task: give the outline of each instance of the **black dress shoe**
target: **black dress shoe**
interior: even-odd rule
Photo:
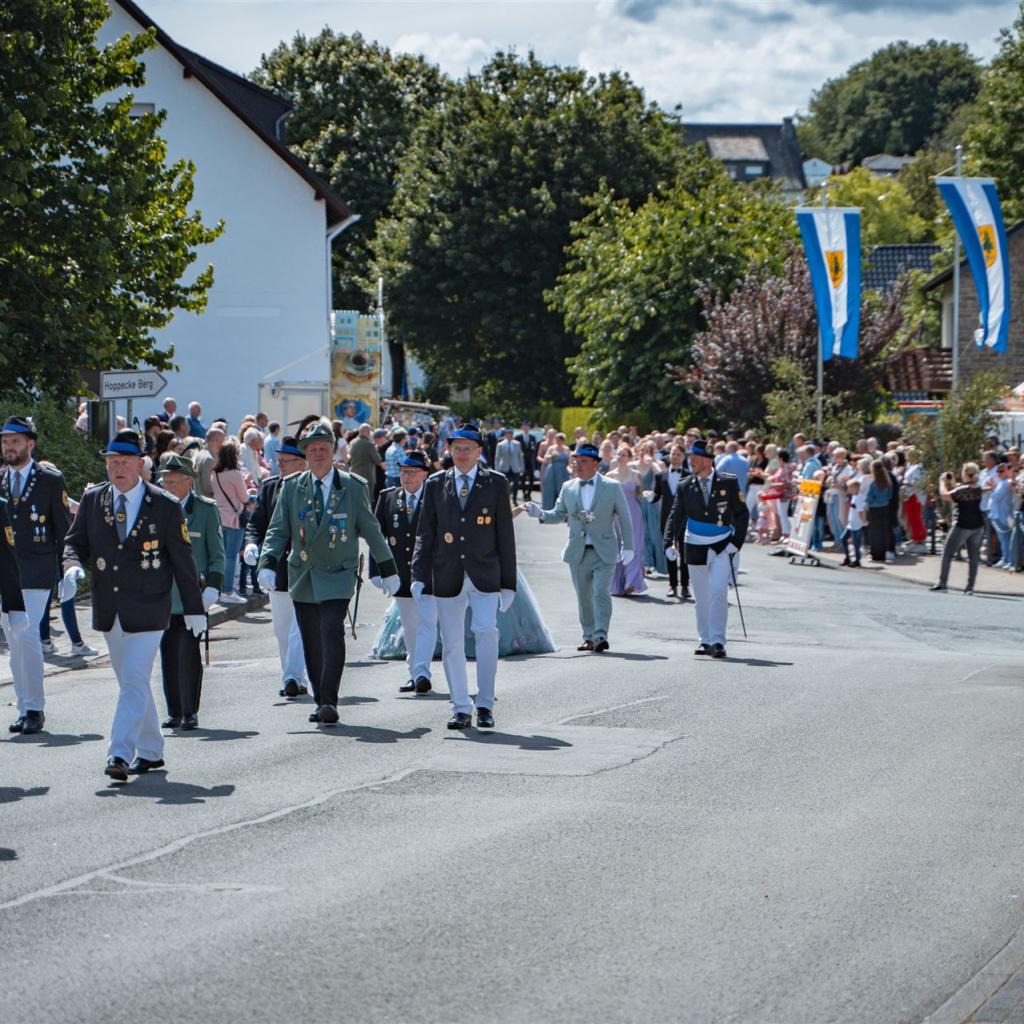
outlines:
[[[492,712],[489,708],[477,708],[477,728],[494,728],[495,724]]]
[[[710,644],[702,643],[693,651],[694,655],[712,655],[712,648]]]
[[[416,679],[415,688],[417,694],[425,694],[431,692],[432,688],[431,680],[425,676],[421,676]]]
[[[601,653],[610,649],[607,639],[603,638],[594,642],[593,649],[595,653]]]
[[[678,596],[677,592],[677,588],[673,587],[669,587],[666,596],[669,597],[674,598]]]
[[[199,726],[197,714],[183,716],[180,728],[184,731],[194,730]]]
[[[27,711],[24,717],[24,722],[21,731],[23,735],[39,733],[42,729],[45,722],[45,714],[41,711]]]
[[[107,761],[104,774],[113,779],[125,782],[128,780],[128,773],[129,765],[125,760],[119,757],[109,757]]]
[[[683,602],[687,602],[691,600],[689,589],[687,587],[683,587],[680,592],[680,600]]]
[[[463,730],[469,728],[472,724],[472,717],[469,713],[455,712],[448,721],[447,728],[451,730]]]
[[[416,682],[410,678],[406,683],[399,687],[399,693],[411,693],[416,692]]]
[[[320,708],[316,707],[313,712],[309,715],[308,720],[310,722],[319,722],[319,714]]]
[[[295,697],[299,695],[300,689],[298,682],[294,679],[289,679],[285,681],[283,688],[279,691],[281,696],[290,697]]]
[[[577,648],[578,651],[593,651],[594,647],[593,641],[589,639],[586,639],[579,644]]]
[[[8,728],[10,733],[18,733],[22,732],[26,720],[24,716],[19,716],[14,722],[10,723]]]
[[[723,644],[717,643],[712,646],[711,656],[716,659],[722,659],[726,658],[726,650]]]
[[[337,708],[331,705],[324,705],[319,708],[318,717],[318,721],[323,724],[332,725],[337,723],[339,718]]]
[[[163,722],[161,727],[165,729],[176,729],[181,727],[182,719],[179,717],[170,716]]]
[[[151,770],[159,769],[164,767],[165,763],[163,759],[152,760],[140,757],[136,757],[130,766],[129,771],[134,774],[143,774]]]
[[[928,588],[932,591],[947,591],[947,586],[941,583],[937,583]]]

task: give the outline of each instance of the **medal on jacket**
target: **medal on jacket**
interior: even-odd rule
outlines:
[[[328,526],[329,538],[328,549],[334,549],[336,545],[338,530],[336,526],[332,523]]]

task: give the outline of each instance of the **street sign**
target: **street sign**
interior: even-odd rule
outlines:
[[[100,398],[106,400],[149,398],[156,396],[165,388],[167,381],[160,373],[154,370],[124,370],[122,371],[105,371],[100,373]]]

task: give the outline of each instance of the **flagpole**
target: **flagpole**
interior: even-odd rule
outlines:
[[[953,290],[952,301],[953,307],[951,331],[952,337],[951,398],[955,395],[958,383],[959,357],[959,319],[960,297],[960,240],[959,233],[954,226],[953,273]],[[955,174],[958,178],[961,174],[963,145],[958,144],[955,148]]]
[[[819,315],[819,335],[817,347],[817,370],[816,393],[816,433],[819,440],[822,432],[823,412],[823,340],[821,319]],[[822,185],[822,207],[827,207],[827,201],[828,179]]]

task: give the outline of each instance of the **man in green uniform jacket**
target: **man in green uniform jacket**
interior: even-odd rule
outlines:
[[[225,554],[219,512],[215,501],[195,493],[193,487],[197,472],[191,460],[184,456],[172,455],[164,465],[160,481],[161,486],[181,503],[191,540],[191,548],[198,572],[204,607],[207,612],[219,595],[225,568]],[[199,638],[186,628],[180,592],[176,583],[172,587],[170,624],[164,633],[160,647],[163,684],[168,716],[161,727],[188,730],[197,728],[203,669]]]
[[[287,557],[289,587],[302,637],[305,660],[317,707],[309,720],[332,725],[338,721],[337,700],[345,659],[344,623],[349,601],[355,591],[360,537],[365,539],[379,569],[385,591],[392,595],[401,587],[396,565],[370,506],[366,481],[357,476],[336,469],[333,464],[335,441],[331,425],[323,420],[297,441],[310,469],[284,480],[259,559],[258,584],[266,590],[274,589],[276,568],[290,542],[291,550]]]

